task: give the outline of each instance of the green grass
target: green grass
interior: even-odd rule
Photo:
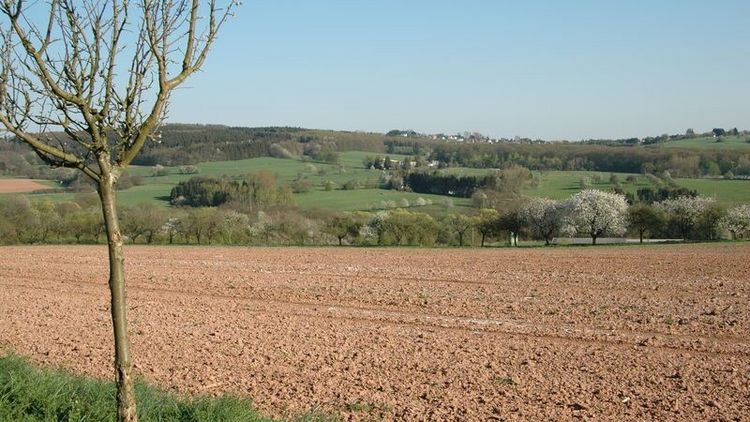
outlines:
[[[113,383],[78,377],[59,370],[45,369],[37,369],[18,356],[9,355],[0,358],[0,421],[111,421],[116,419],[115,389]],[[136,389],[139,418],[144,421],[271,421],[254,411],[249,400],[228,396],[216,398],[205,397],[189,398],[181,398],[172,393],[162,391],[138,382]]]
[[[347,167],[363,167],[363,160],[368,157],[374,157],[378,156],[383,157],[389,157],[393,160],[400,161],[410,156],[395,154],[379,153],[360,151],[349,151],[340,153],[340,164],[341,164]]]
[[[647,146],[647,148],[678,148],[691,149],[714,150],[750,150],[750,142],[747,142],[750,136],[746,135],[740,135],[738,136],[721,136],[722,142],[716,142],[716,138],[710,137],[701,137],[671,141],[661,143]]]
[[[261,171],[269,171],[276,174],[281,183],[287,183],[299,178],[308,180],[313,186],[313,192],[322,193],[324,181],[332,181],[336,187],[340,187],[350,180],[357,179],[361,184],[373,186],[377,185],[381,172],[363,168],[362,161],[370,153],[356,152],[342,153],[340,165],[299,160],[265,157],[234,161],[212,162],[198,164],[199,173],[195,175],[180,175],[177,168],[168,168],[170,175],[157,177],[150,176],[152,169],[148,167],[136,167],[129,170],[129,174],[144,176],[146,184],[118,192],[123,204],[134,204],[145,201],[157,201],[166,206],[169,204],[165,201],[174,185],[195,176],[221,177],[226,176],[236,178]],[[324,206],[309,200],[310,193],[296,194],[295,199],[304,207]],[[341,209],[366,209],[369,205],[365,200]],[[328,206],[339,209],[335,202],[331,202],[325,198],[331,195],[323,195],[322,200]],[[354,197],[362,199],[364,197],[355,195]]]
[[[445,196],[390,191],[375,188],[383,171],[363,169],[362,160],[366,157],[378,154],[354,151],[342,153],[339,165],[298,160],[265,157],[244,160],[202,163],[197,165],[200,176],[239,178],[247,174],[265,170],[277,174],[281,183],[287,183],[299,178],[307,179],[312,186],[311,192],[294,194],[295,202],[303,209],[318,208],[329,208],[339,210],[370,210],[372,205],[384,200],[393,200],[397,202],[404,198],[411,202],[419,197],[432,200],[434,205],[425,209],[435,209],[443,203]],[[610,172],[564,171],[536,172],[539,181],[538,185],[525,191],[528,196],[561,199],[567,198],[580,190],[580,182],[583,177],[591,178],[592,188],[609,190],[613,187],[609,182]],[[144,202],[152,202],[165,207],[169,206],[167,199],[172,188],[178,183],[195,176],[179,174],[177,168],[168,168],[170,175],[153,177],[151,167],[135,166],[128,170],[130,176],[142,176],[145,184],[117,192],[123,205],[133,205]],[[675,179],[678,185],[697,190],[700,194],[716,198],[720,203],[729,206],[750,202],[750,181],[742,180],[696,179]],[[651,186],[647,179],[638,174],[636,184],[624,181],[631,174],[617,173],[624,191],[635,194],[638,189]],[[496,169],[451,168],[440,171],[461,175],[482,175],[492,173]],[[36,199],[48,198],[55,201],[72,200],[75,195],[70,193],[45,193],[29,195]],[[358,180],[366,189],[343,190],[337,189],[350,180]],[[451,198],[457,210],[470,206],[469,198]],[[323,186],[326,181],[330,181],[338,188],[330,191],[324,190]],[[391,154],[392,159],[402,159],[406,156]],[[594,180],[597,173],[601,178],[600,183]],[[0,195],[0,201],[8,194]]]
[[[544,197],[554,199],[564,199],[568,198],[581,190],[581,181],[585,176],[590,180],[592,188],[603,190],[611,190],[614,186],[610,181],[611,172],[581,171],[545,171],[541,172],[535,172],[538,182],[537,186],[527,189],[524,194],[533,197]],[[719,203],[728,206],[750,203],[750,180],[701,179],[679,178],[674,180],[678,186],[696,190],[701,195],[715,198]],[[644,175],[625,173],[614,173],[619,177],[621,185],[625,192],[635,195],[639,189],[653,186]],[[494,169],[452,168],[440,170],[451,174],[464,175],[482,175],[492,173]],[[628,176],[635,176],[637,180],[633,183],[625,181]],[[600,181],[595,181],[598,175]]]
[[[574,171],[546,171],[536,173],[539,180],[538,185],[526,191],[527,195],[534,197],[545,197],[553,199],[563,199],[567,198],[581,190],[581,179],[585,177],[590,179],[592,188],[603,190],[610,190],[614,186],[608,182],[612,173],[604,172]],[[635,194],[637,190],[651,185],[645,178],[640,175],[635,175],[637,179],[636,183],[631,183],[624,181],[630,174],[624,173],[615,173],[619,178],[622,186],[625,192]],[[600,176],[601,182],[595,181],[596,175]]]
[[[115,383],[77,376],[58,369],[40,369],[31,365],[24,359],[15,355],[0,356],[0,421],[36,422],[59,421],[116,421]],[[173,393],[160,390],[139,381],[136,386],[138,412],[140,421],[179,421],[183,422],[244,421],[273,421],[255,411],[250,400],[228,395],[217,397],[202,396],[191,398],[180,397]],[[341,419],[317,413],[309,413],[292,420],[301,422],[334,421]]]
[[[744,204],[750,204],[750,180],[733,180],[711,179],[677,179],[678,185],[697,190],[702,195],[712,197],[722,204],[732,206]]]
[[[168,199],[171,189],[179,182],[198,176],[239,178],[250,173],[269,171],[277,175],[281,183],[287,183],[299,178],[306,179],[313,185],[311,192],[295,194],[295,201],[303,208],[325,207],[340,210],[368,210],[373,203],[385,199],[377,193],[382,193],[386,200],[394,199],[395,194],[385,190],[373,189],[340,190],[326,191],[322,188],[326,181],[332,181],[337,188],[343,186],[347,181],[357,180],[362,186],[376,187],[383,171],[365,169],[362,162],[367,156],[386,155],[366,152],[353,151],[342,153],[340,163],[332,164],[300,160],[265,157],[233,161],[211,162],[197,164],[200,173],[189,175],[179,174],[177,167],[167,167],[169,174],[165,176],[153,177],[151,167],[135,166],[128,169],[129,176],[142,176],[145,184],[118,191],[118,197],[122,205],[133,205],[144,202],[153,202],[165,207],[169,206]],[[74,193],[56,193],[32,194],[31,198],[38,199],[46,198],[55,201],[73,200]],[[407,193],[397,196],[396,201],[403,197],[412,200],[420,196],[426,199],[431,198],[437,203],[442,197],[434,195],[420,195]],[[386,154],[396,160],[401,160],[406,156],[395,154]],[[453,199],[458,207],[466,201]]]
[[[536,197],[546,197],[554,199],[564,199],[580,191],[580,182],[583,177],[587,177],[591,180],[592,188],[607,190],[613,189],[613,185],[608,182],[611,173],[603,172],[571,171],[549,171],[538,173],[540,182],[537,186],[526,191],[529,196]],[[715,198],[721,204],[728,206],[750,203],[750,180],[697,179],[679,178],[674,180],[678,186],[696,190],[701,195]],[[619,178],[623,189],[628,193],[636,194],[637,190],[646,187],[653,187],[643,175],[635,175],[638,180],[634,183],[625,182],[626,177],[632,175],[625,173],[616,173]],[[597,182],[593,179],[597,174],[601,176],[601,182]]]

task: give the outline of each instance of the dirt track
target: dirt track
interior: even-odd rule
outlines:
[[[235,392],[253,397],[258,407],[269,415],[288,415],[319,409],[354,419],[467,420],[529,420],[582,418],[588,420],[748,420],[750,412],[750,244],[631,247],[567,248],[522,250],[325,249],[280,249],[131,247],[127,248],[132,339],[138,372],[156,384],[194,393]],[[105,251],[104,247],[0,247],[0,348],[12,349],[41,363],[58,365],[101,378],[112,373]]]

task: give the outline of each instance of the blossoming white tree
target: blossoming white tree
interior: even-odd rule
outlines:
[[[733,241],[744,236],[750,229],[750,205],[742,205],[728,210],[727,215],[720,220],[720,227],[724,230],[730,232]]]
[[[701,216],[713,206],[716,201],[712,198],[704,197],[699,197],[682,196],[677,198],[662,201],[656,204],[657,207],[668,215],[670,221],[675,225],[683,239],[688,239],[694,227],[699,223]]]
[[[535,237],[544,240],[547,246],[553,238],[562,232],[566,232],[570,225],[570,221],[568,215],[568,208],[566,203],[545,198],[537,198],[530,201],[521,208],[520,213],[521,218]]]
[[[570,204],[573,222],[578,232],[585,233],[592,238],[592,244],[596,244],[597,238],[603,235],[623,235],[627,229],[628,205],[624,195],[592,189],[586,189],[573,196]]]

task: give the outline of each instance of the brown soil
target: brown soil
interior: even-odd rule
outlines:
[[[191,393],[235,392],[252,397],[259,408],[268,415],[293,415],[316,409],[353,419],[462,420],[554,420],[578,418],[589,420],[742,420],[750,417],[750,244],[481,250],[286,248],[272,249],[164,247],[131,247],[127,248],[131,331],[137,371],[153,383]],[[57,365],[97,377],[110,377],[112,352],[108,303],[106,249],[88,246],[0,247],[0,343],[42,364]]]
[[[18,193],[31,192],[41,190],[49,189],[51,188],[34,180],[28,179],[0,179],[0,193]]]

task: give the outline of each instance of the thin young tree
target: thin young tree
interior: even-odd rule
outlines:
[[[93,180],[100,200],[108,242],[111,309],[114,338],[118,415],[119,421],[137,421],[137,415],[127,326],[123,240],[117,213],[116,186],[119,179],[147,142],[158,141],[158,130],[164,118],[173,91],[201,68],[222,27],[240,2],[233,0],[223,2],[192,0],[55,0],[28,2],[21,0],[0,0],[0,123],[16,139],[28,145],[47,164],[57,167],[75,168]]]

